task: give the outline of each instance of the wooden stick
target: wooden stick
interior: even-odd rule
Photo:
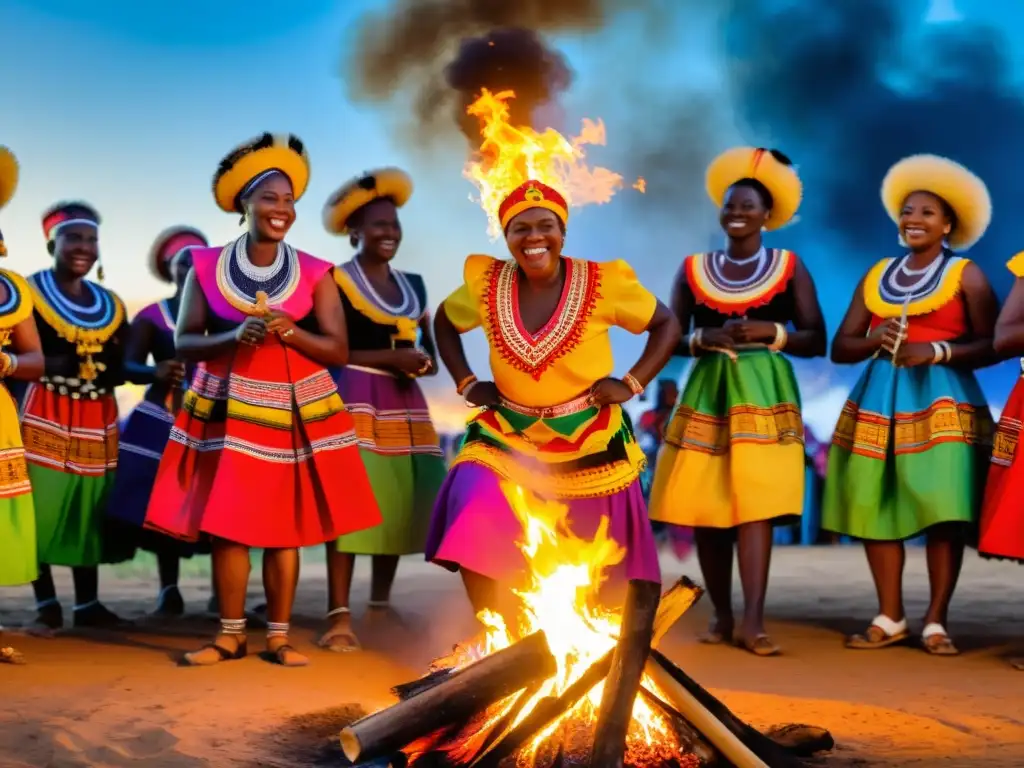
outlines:
[[[720,751],[737,768],[771,768],[755,754],[738,738],[708,711],[679,683],[652,659],[648,664],[646,672],[678,711]]]
[[[668,717],[682,744],[686,751],[696,755],[701,764],[707,766],[716,765],[719,761],[720,754],[715,749],[678,711],[660,697],[645,686],[641,686],[640,693],[642,697]]]
[[[543,632],[538,632],[509,647],[490,655],[456,672],[436,685],[391,707],[364,718],[343,729],[340,735],[341,747],[347,759],[354,763],[392,754],[415,740],[451,724],[464,722],[472,716],[535,681],[549,677],[558,670]]]
[[[492,768],[521,748],[537,732],[568,711],[595,686],[605,678],[612,666],[613,650],[597,661],[589,668],[559,696],[543,698],[519,725],[509,731],[487,751],[476,757],[470,766],[484,768]],[[685,577],[670,589],[672,609],[656,614],[652,637],[663,637],[680,616],[700,599],[704,591]]]
[[[645,670],[673,706],[700,731],[738,768],[798,768],[803,764],[770,739],[738,718],[720,701],[664,656],[660,651],[653,650]]]
[[[627,593],[618,641],[615,648],[610,671],[606,678],[594,733],[594,744],[591,756],[591,768],[622,768],[626,749],[626,739],[645,664],[650,653],[655,617],[659,607],[660,585],[654,582],[631,579]]]
[[[683,576],[668,590],[661,596],[655,621],[652,642],[652,647],[656,648],[667,633],[676,623],[704,594],[703,588],[694,583],[688,577]]]

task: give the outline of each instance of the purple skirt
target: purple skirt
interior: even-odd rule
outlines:
[[[517,544],[522,538],[522,528],[501,489],[501,478],[490,469],[479,464],[468,462],[457,465],[448,475],[435,503],[426,547],[426,558],[454,572],[460,568],[506,583],[516,581],[526,570],[526,560]],[[568,522],[574,534],[581,538],[593,538],[603,517],[609,518],[609,535],[627,551],[623,561],[604,572],[608,581],[643,580],[660,583],[661,578],[657,547],[641,489],[641,482],[637,480],[624,490],[607,496],[564,500],[569,509]]]

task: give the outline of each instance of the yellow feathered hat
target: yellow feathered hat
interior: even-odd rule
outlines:
[[[19,175],[19,166],[13,153],[6,146],[0,146],[0,210],[12,199],[17,186]],[[7,252],[2,233],[0,231],[0,257],[6,256]]]
[[[310,169],[308,157],[303,142],[292,134],[275,135],[268,132],[236,148],[221,161],[213,178],[213,192],[217,205],[226,212],[241,212],[240,198],[261,177],[273,171],[279,171],[289,178],[296,202],[305,192],[309,181]]]
[[[905,201],[912,192],[923,191],[936,195],[948,204],[956,215],[956,225],[946,240],[953,250],[968,250],[983,236],[991,221],[992,205],[989,192],[983,181],[963,166],[947,158],[928,154],[919,154],[902,159],[890,168],[882,182],[881,197],[885,209],[892,220],[898,224]]]
[[[343,185],[330,196],[324,206],[322,214],[324,227],[330,234],[343,235],[349,232],[348,222],[353,213],[374,200],[382,198],[390,198],[397,207],[402,207],[411,197],[413,190],[412,178],[404,171],[395,167],[388,167],[366,172]]]
[[[726,193],[735,183],[744,179],[751,179],[760,182],[772,196],[771,214],[765,224],[766,229],[775,230],[790,222],[796,214],[802,199],[802,184],[795,170],[785,156],[775,150],[749,147],[737,147],[724,152],[712,161],[706,172],[706,190],[713,202],[720,208],[724,203]]]

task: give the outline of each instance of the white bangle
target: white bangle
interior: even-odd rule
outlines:
[[[940,343],[936,342],[930,342],[931,346],[933,350],[932,364],[938,364],[943,361],[944,351]]]
[[[785,346],[788,340],[788,333],[784,325],[780,323],[775,323],[776,333],[773,342],[769,345],[769,349],[773,351],[781,351]]]
[[[943,354],[943,358],[942,362],[950,362],[952,355],[952,348],[949,342],[945,341],[941,341],[939,344],[942,350]]]

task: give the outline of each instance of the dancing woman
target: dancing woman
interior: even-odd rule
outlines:
[[[925,651],[939,656],[959,653],[947,631],[948,609],[961,568],[967,530],[978,518],[993,432],[991,413],[973,371],[994,362],[993,331],[999,305],[987,280],[976,264],[954,252],[967,250],[982,237],[991,219],[991,203],[985,183],[951,159],[921,154],[900,161],[889,170],[882,184],[881,199],[909,251],[905,256],[880,260],[863,278],[833,342],[832,359],[839,364],[869,361],[843,409],[833,436],[824,491],[822,528],[863,540],[879,603],[879,612],[864,634],[848,638],[849,648],[876,649],[892,645],[909,637],[901,593],[906,539],[925,533],[931,597],[920,638]]]
[[[692,329],[678,353],[696,358],[657,461],[651,500],[652,520],[694,527],[698,558],[716,616],[701,640],[707,643],[735,642],[758,656],[772,656],[780,651],[763,626],[774,525],[791,523],[802,513],[805,475],[804,436],[798,384],[788,357],[823,357],[828,339],[813,280],[802,261],[791,251],[765,247],[761,232],[781,228],[797,214],[803,187],[788,158],[778,151],[743,147],[727,151],[712,162],[705,177],[708,193],[720,210],[720,222],[727,239],[724,250],[688,256],[676,278],[672,306],[683,328]],[[736,637],[731,598],[734,544],[737,550],[745,605],[740,632]]]
[[[190,249],[208,247],[208,242],[202,233],[189,227],[175,226],[164,231],[156,239],[149,253],[151,271],[159,280],[176,286],[173,297],[145,306],[132,322],[126,353],[126,360],[148,371],[149,385],[142,401],[130,414],[120,438],[118,471],[108,503],[108,515],[139,530],[138,543],[141,548],[154,553],[157,558],[160,587],[155,615],[162,617],[181,616],[184,612],[184,603],[178,587],[180,558],[193,556],[196,546],[142,528],[159,465],[176,414],[182,403],[185,364],[175,356],[174,335],[184,281],[192,265]],[[150,356],[156,367],[147,367]]]
[[[517,545],[523,531],[500,486],[507,479],[541,496],[565,501],[573,533],[583,538],[593,536],[603,518],[608,520],[610,534],[627,552],[610,577],[661,581],[656,548],[639,480],[646,461],[622,405],[640,394],[666,363],[679,340],[680,330],[673,314],[639,283],[626,261],[599,263],[562,256],[568,210],[562,194],[543,184],[529,180],[513,191],[500,206],[499,215],[511,259],[504,261],[481,255],[469,256],[464,265],[464,284],[447,298],[438,311],[434,328],[439,352],[467,405],[487,408],[473,418],[435,506],[427,546],[427,558],[461,574],[474,609],[505,608],[506,587],[522,577],[526,563]],[[649,337],[640,359],[623,378],[612,378],[613,361],[608,330],[615,326]],[[459,335],[482,325],[487,338],[494,382],[478,381],[467,361]]]
[[[340,393],[354,419],[361,455],[383,517],[383,524],[347,535],[327,544],[329,589],[327,618],[331,625],[319,643],[330,650],[347,651],[360,646],[352,629],[349,602],[355,555],[372,555],[372,572],[369,613],[380,616],[387,610],[400,556],[424,551],[431,510],[445,475],[445,461],[417,378],[437,373],[425,284],[421,276],[396,270],[391,265],[403,237],[397,211],[412,195],[412,181],[398,168],[385,168],[361,175],[336,191],[322,210],[325,228],[332,234],[347,235],[357,254],[334,270],[349,333],[350,359],[345,367],[333,371]]]
[[[1003,410],[996,431],[981,517],[978,551],[984,558],[1003,559],[1024,564],[1024,511],[1020,505],[1024,494],[1024,452],[1018,451],[1024,414],[1024,377],[1020,377],[1014,387]],[[1000,357],[1021,356],[1024,371],[1024,253],[1018,253],[1006,265],[1015,277],[1015,282],[998,318],[994,334],[994,349]],[[1009,662],[1015,669],[1024,671],[1024,658],[1014,658]]]
[[[38,575],[35,512],[16,405],[4,382],[9,379],[34,380],[42,375],[44,363],[41,345],[33,314],[31,291],[26,281],[17,273],[0,269],[0,586],[19,586],[34,581]],[[17,186],[18,166],[13,154],[5,147],[0,146],[0,210],[9,202]],[[4,645],[0,626],[0,663],[22,663],[23,657],[14,648]],[[6,256],[7,251],[0,231],[0,257]]]
[[[106,503],[115,478],[118,454],[118,412],[113,390],[128,380],[145,377],[145,372],[125,364],[124,355],[128,332],[124,306],[118,295],[85,278],[99,261],[99,216],[93,207],[80,201],[54,205],[43,215],[43,229],[54,266],[28,277],[45,361],[44,375],[30,384],[24,396],[22,429],[35,506],[40,569],[34,585],[40,629],[54,630],[63,626],[63,612],[56,595],[50,565],[72,566],[75,591],[74,626],[111,627],[123,622],[98,600],[98,565],[130,560],[136,552],[133,539],[106,517]],[[96,274],[102,280],[102,264]]]
[[[145,526],[194,543],[203,533],[213,538],[213,573],[221,614],[221,630],[213,642],[185,656],[184,664],[204,666],[247,656],[244,604],[250,569],[250,548],[264,548],[263,583],[267,598],[267,650],[272,660],[284,666],[304,666],[309,660],[288,643],[290,618],[299,572],[299,548],[323,544],[344,534],[379,524],[380,514],[359,455],[353,426],[327,368],[346,364],[348,351],[344,316],[330,265],[283,242],[296,217],[295,203],[306,190],[310,170],[302,142],[294,136],[276,137],[267,133],[227,155],[213,179],[214,198],[223,211],[241,213],[247,228],[240,238],[222,248],[192,249],[193,267],[185,281],[175,336],[178,357],[199,364],[161,462],[147,514]]]

